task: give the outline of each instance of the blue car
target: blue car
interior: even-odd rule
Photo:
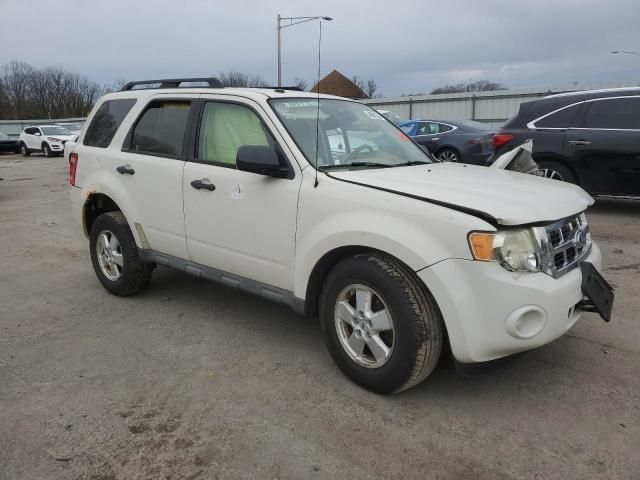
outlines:
[[[444,121],[436,120],[410,120],[400,124],[399,128],[405,133],[413,138],[415,142],[426,147],[432,154],[442,161],[447,161],[483,165],[488,158],[493,154],[494,150],[493,138],[496,131],[493,127],[482,123],[470,120],[448,120]]]

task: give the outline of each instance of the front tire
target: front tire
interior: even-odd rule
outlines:
[[[538,163],[538,170],[536,174],[543,177],[566,182],[568,183],[577,184],[577,179],[573,172],[566,166],[560,163],[552,161],[542,161]]]
[[[393,258],[374,252],[349,257],[336,265],[329,274],[323,287],[320,300],[320,318],[323,337],[330,353],[339,368],[356,383],[371,391],[384,394],[397,393],[412,387],[426,379],[438,362],[443,345],[444,329],[440,312],[433,298],[420,282],[415,273]]]
[[[118,296],[128,296],[143,290],[149,284],[154,266],[141,260],[133,235],[124,216],[121,212],[110,212],[98,216],[92,226],[90,236],[90,255],[95,272],[102,285],[111,293]]]
[[[44,154],[45,157],[49,158],[53,156],[53,154],[48,144],[44,143],[46,144],[43,144],[42,150]]]

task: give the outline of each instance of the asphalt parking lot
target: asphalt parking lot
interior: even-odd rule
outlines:
[[[159,266],[149,289],[137,296],[122,299],[109,295],[96,280],[88,255],[88,243],[72,220],[67,195],[67,162],[62,158],[0,156],[0,304],[0,479],[91,479],[328,478],[567,479],[571,478],[640,479],[640,202],[601,200],[589,211],[592,230],[603,251],[606,278],[617,288],[613,322],[606,324],[595,314],[587,314],[569,334],[503,370],[471,378],[457,374],[450,360],[443,361],[432,377],[418,387],[394,397],[376,396],[354,385],[339,372],[326,351],[316,322],[301,319],[285,307]]]

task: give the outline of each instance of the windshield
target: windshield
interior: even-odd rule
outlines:
[[[316,100],[311,98],[304,99],[275,99],[271,101],[275,111],[312,166],[316,163],[316,144],[318,142],[317,157],[318,170],[356,167],[366,168],[373,167],[387,167],[427,163],[432,163],[431,158],[404,134],[376,111],[365,105],[350,101],[327,99]],[[316,125],[319,129],[316,143]]]
[[[72,135],[70,131],[65,128],[58,126],[42,126],[44,127],[40,127],[44,135],[60,135],[64,136],[68,135]]]

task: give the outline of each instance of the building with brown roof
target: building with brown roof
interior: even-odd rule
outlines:
[[[351,98],[368,98],[362,90],[353,82],[335,69],[317,83],[310,91],[313,92],[318,92],[323,94],[327,94]]]

